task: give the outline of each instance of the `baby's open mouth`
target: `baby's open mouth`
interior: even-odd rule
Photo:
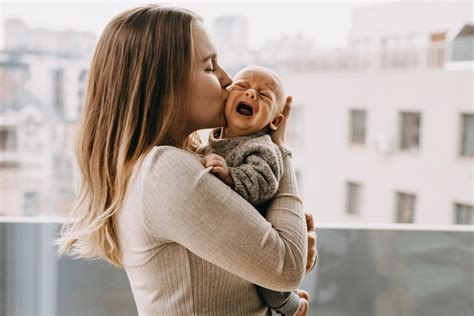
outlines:
[[[253,114],[253,108],[248,104],[244,102],[240,102],[237,107],[237,109],[236,109],[238,113],[244,116],[252,116]]]

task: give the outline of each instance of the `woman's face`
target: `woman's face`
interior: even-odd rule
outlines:
[[[187,123],[186,130],[190,133],[199,129],[219,127],[226,125],[224,114],[225,102],[228,95],[227,87],[233,82],[227,73],[217,62],[217,51],[203,23],[199,21],[193,23],[192,28],[192,34],[194,45],[194,56],[193,67],[191,74],[190,90],[187,99],[186,109],[187,111]]]

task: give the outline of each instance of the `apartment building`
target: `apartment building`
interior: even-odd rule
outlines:
[[[0,120],[0,216],[27,216],[64,214],[71,209],[76,193],[79,180],[78,168],[75,161],[73,144],[76,123],[82,110],[88,59],[74,59],[61,57],[57,55],[5,52],[0,55],[0,103],[1,107]]]
[[[316,52],[312,57],[287,59],[285,80],[289,91],[294,95],[295,107],[292,129],[295,136],[295,160],[306,208],[313,213],[319,222],[409,223],[424,224],[474,224],[474,114],[473,91],[474,29],[470,14],[473,5],[466,3],[443,3],[417,4],[399,3],[361,8],[354,12],[348,47],[344,49]]]

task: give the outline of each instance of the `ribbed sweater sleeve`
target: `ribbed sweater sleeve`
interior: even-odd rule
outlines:
[[[296,180],[290,157],[285,157],[283,165],[284,169],[279,188],[268,210],[266,219],[261,216],[252,205],[220,180],[210,173],[210,168],[205,169],[194,155],[179,149],[167,146],[155,147],[143,162],[140,178],[143,183],[142,222],[149,234],[166,241],[179,243],[197,256],[217,266],[250,282],[269,289],[281,291],[290,291],[296,289],[301,283],[305,269],[307,245],[306,227],[302,203],[297,194]]]

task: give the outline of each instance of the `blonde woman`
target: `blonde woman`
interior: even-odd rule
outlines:
[[[296,195],[296,184],[290,156],[284,148],[285,127],[271,137],[286,153],[284,160],[285,168],[279,191],[270,206],[266,220],[244,199],[204,168],[193,152],[200,143],[195,131],[225,125],[224,104],[231,79],[217,62],[217,52],[200,17],[188,10],[151,5],[123,12],[110,21],[99,40],[89,72],[86,102],[79,127],[76,153],[83,179],[79,199],[57,242],[60,254],[68,253],[81,258],[102,258],[127,272],[139,315],[269,315],[269,310],[258,296],[255,284],[279,291],[290,291],[298,287],[306,271],[313,266],[316,258],[315,235],[306,231],[314,229],[311,216],[305,217],[300,199]],[[307,293],[299,291],[302,298],[298,315],[306,315],[308,310]]]

